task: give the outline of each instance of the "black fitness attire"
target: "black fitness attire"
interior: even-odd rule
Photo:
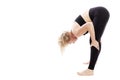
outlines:
[[[88,69],[94,70],[95,65],[98,57],[101,50],[101,38],[104,31],[106,25],[108,21],[110,15],[107,9],[103,7],[93,7],[95,8],[91,8],[89,11],[89,16],[93,23],[94,27],[96,40],[99,42],[99,50],[97,49],[93,46],[91,48],[90,63],[88,67]],[[84,19],[83,19],[81,15],[80,15],[74,20],[81,26],[86,23]],[[91,38],[90,40],[90,45],[91,43]],[[87,34],[86,32],[84,35]]]

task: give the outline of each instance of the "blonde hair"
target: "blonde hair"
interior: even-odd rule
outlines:
[[[66,32],[63,32],[59,38],[58,42],[60,46],[61,50],[61,52],[63,52],[65,47],[67,46],[70,40],[70,37],[69,32],[65,31]]]

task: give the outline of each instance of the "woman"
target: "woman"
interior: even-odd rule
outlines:
[[[108,21],[110,15],[109,14],[108,10],[106,8],[102,7],[98,6],[100,7],[95,7],[88,9],[90,10],[83,13],[83,14],[78,16],[75,20],[75,22],[74,22],[71,30],[63,33],[62,34],[59,39],[59,44],[62,50],[66,45],[67,45],[71,43],[74,43],[77,39],[79,37],[82,35],[84,35],[88,33],[90,33],[90,43],[91,47],[90,47],[91,49],[90,60],[89,64],[88,69],[84,70],[86,71],[81,72],[77,72],[78,75],[82,76],[86,76],[93,75],[93,72],[96,62],[101,50],[101,38],[103,34],[105,27]]]

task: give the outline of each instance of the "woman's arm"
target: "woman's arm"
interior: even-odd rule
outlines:
[[[87,30],[90,34],[90,35],[92,42],[96,41],[95,36],[95,32],[94,27],[92,22],[88,22],[88,24],[87,22],[85,28],[86,26]]]
[[[84,34],[88,31],[90,34],[91,40],[93,41],[97,40],[95,38],[95,34],[94,27],[92,23],[93,22],[88,22],[84,24],[85,25],[80,26],[77,24],[74,25],[73,31],[76,36],[79,37]]]
[[[95,32],[94,27],[92,22],[88,22],[86,27],[88,32],[90,33],[90,36],[92,41],[91,46],[95,46],[99,51],[99,44],[95,37]]]
[[[78,33],[77,36],[81,36],[82,35],[88,31],[90,34],[91,39],[92,41],[91,46],[95,46],[99,51],[99,45],[95,38],[95,32],[94,27],[92,22],[87,22],[86,24],[82,25],[79,29],[77,33]]]

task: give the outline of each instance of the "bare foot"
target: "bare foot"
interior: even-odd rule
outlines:
[[[92,76],[93,74],[93,70],[87,69],[87,70],[82,71],[84,72],[78,72],[76,73],[80,76]]]
[[[90,63],[88,62],[84,62],[85,63],[82,63],[86,65]]]

